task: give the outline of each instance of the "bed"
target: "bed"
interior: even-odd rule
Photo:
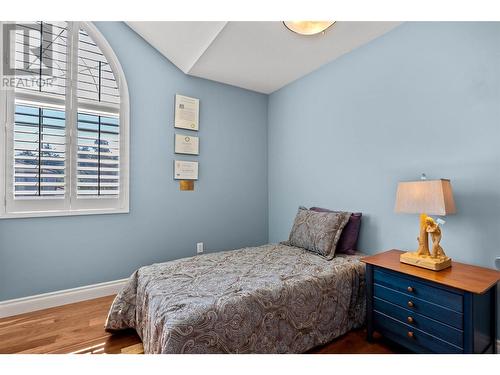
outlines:
[[[261,246],[208,254],[142,267],[132,274],[123,290],[116,297],[111,307],[105,327],[108,332],[130,328],[134,328],[142,339],[145,353],[303,353],[314,347],[324,344],[363,324],[366,316],[365,295],[365,267],[360,261],[360,255],[337,255],[330,261],[307,250],[285,244],[272,244]]]

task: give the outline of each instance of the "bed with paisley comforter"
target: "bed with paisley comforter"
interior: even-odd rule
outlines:
[[[109,332],[133,327],[142,339],[145,353],[303,353],[316,346],[324,344],[354,328],[360,327],[365,321],[365,268],[358,255],[338,255],[330,261],[301,248],[279,244],[256,247],[208,254],[141,267],[131,275],[125,287],[116,297],[111,307],[105,327]]]

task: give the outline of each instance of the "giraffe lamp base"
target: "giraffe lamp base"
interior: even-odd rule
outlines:
[[[447,257],[440,243],[442,235],[439,225],[430,217],[423,213],[420,216],[420,233],[418,239],[419,246],[416,252],[407,252],[400,255],[400,262],[436,271],[442,270],[451,266],[451,258]],[[429,248],[428,237],[430,233],[433,241],[432,247],[432,254]]]
[[[452,262],[450,258],[446,256],[433,258],[432,256],[424,255],[418,255],[418,252],[407,252],[400,255],[400,262],[432,270],[439,271],[444,269],[450,267]]]

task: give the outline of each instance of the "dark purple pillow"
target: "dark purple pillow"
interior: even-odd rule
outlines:
[[[342,232],[336,248],[336,253],[341,253],[351,255],[355,254],[357,247],[358,238],[361,224],[362,213],[358,212],[359,213],[352,213],[350,218],[348,222],[344,228]],[[335,212],[328,209],[317,207],[311,207],[310,210],[318,212]]]

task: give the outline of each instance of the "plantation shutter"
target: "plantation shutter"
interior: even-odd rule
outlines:
[[[64,198],[66,190],[66,130],[64,105],[66,88],[67,36],[67,24],[63,22],[54,23],[42,22],[18,24],[15,39],[15,68],[16,76],[35,76],[39,81],[34,80],[31,85],[20,86],[15,89],[13,140],[14,156],[13,191],[14,197],[23,199],[43,197]],[[46,67],[52,68],[53,82],[51,86],[42,85]]]
[[[65,128],[65,112],[40,106],[16,104],[15,109],[14,144],[14,194],[15,198],[39,197],[65,197],[65,175],[66,153]]]
[[[128,161],[128,93],[120,66],[110,47],[93,25],[87,22],[39,22],[16,23],[8,30],[9,36],[0,40],[0,44],[7,40],[11,43],[0,52],[9,64],[9,76],[22,83],[8,89],[0,106],[5,116],[6,127],[5,136],[0,133],[0,140],[6,147],[4,162],[0,167],[0,174],[6,178],[4,206],[0,206],[0,217],[20,214],[24,216],[61,214],[128,212],[128,170],[123,170],[123,163]],[[7,75],[2,68],[2,78]],[[121,88],[121,82],[125,83],[125,89]]]
[[[104,55],[99,48],[84,30],[80,29],[78,47],[78,138],[77,183],[77,196],[81,198],[101,196],[112,197],[118,197],[119,193],[120,139],[119,114],[120,97],[115,77],[109,64]]]

